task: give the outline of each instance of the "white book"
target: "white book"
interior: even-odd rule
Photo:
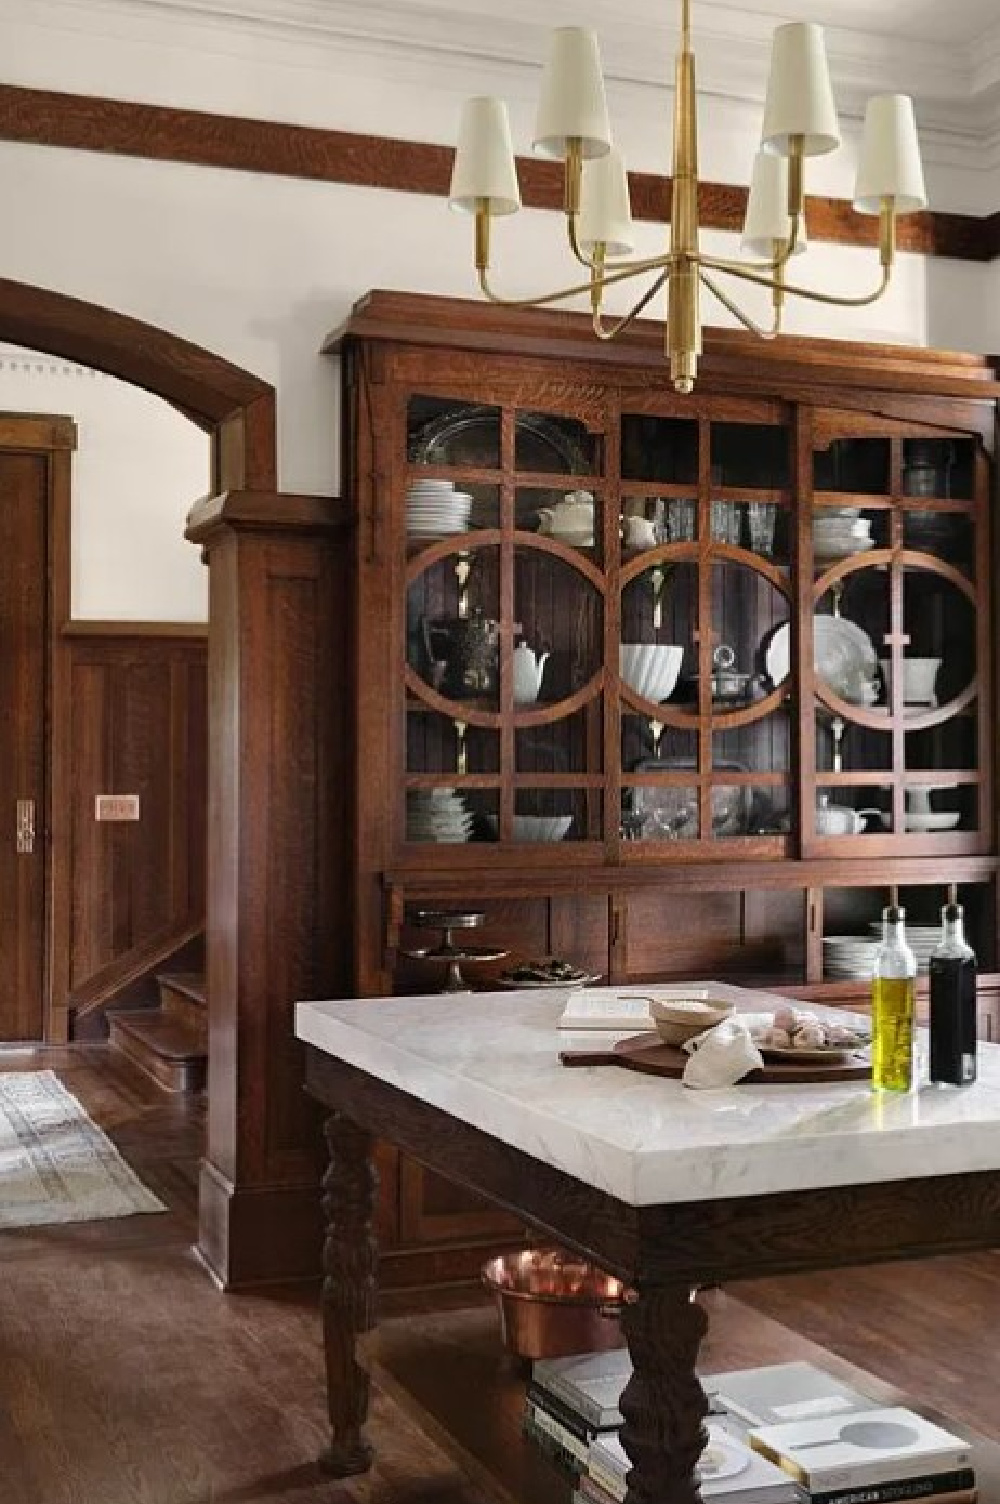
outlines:
[[[623,1031],[637,1032],[654,1029],[654,1023],[649,1010],[649,993],[641,994],[615,988],[577,988],[568,989],[563,1012],[558,1021],[559,1029]]]
[[[559,1029],[622,1031],[637,1032],[655,1027],[649,1008],[651,998],[666,1002],[671,999],[731,1003],[745,1015],[745,1020],[751,1028],[769,1021],[776,1008],[787,1004],[789,999],[773,993],[705,979],[678,982],[637,984],[627,987],[577,987],[568,990],[563,1011],[558,1021]]]
[[[543,1388],[568,1405],[587,1422],[594,1426],[621,1423],[618,1401],[633,1369],[627,1347],[618,1349],[550,1359],[539,1359],[533,1363],[532,1378]]]
[[[905,1408],[894,1407],[849,1414],[839,1414],[752,1428],[748,1434],[749,1445],[800,1481],[812,1493],[853,1486],[871,1485],[973,1466],[968,1442]]]
[[[704,1500],[725,1499],[727,1504],[798,1504],[805,1497],[797,1482],[762,1456],[757,1454],[718,1420],[708,1423],[709,1440],[698,1469],[700,1489]],[[590,1445],[588,1468],[599,1480],[616,1481],[622,1485],[631,1464],[616,1432],[594,1437]]]
[[[860,1412],[884,1408],[884,1401],[874,1400],[815,1365],[805,1362],[791,1362],[701,1376],[703,1387],[717,1405],[749,1426],[776,1425],[785,1422]]]

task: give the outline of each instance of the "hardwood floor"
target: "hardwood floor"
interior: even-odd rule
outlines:
[[[201,1103],[167,1096],[100,1045],[54,1050],[0,1050],[0,1070],[53,1068],[170,1209],[164,1214],[0,1234],[0,1497],[4,1504],[391,1504],[476,1504],[504,1498],[531,1503],[569,1498],[564,1484],[530,1461],[508,1471],[512,1491],[498,1491],[439,1428],[459,1400],[466,1446],[500,1461],[516,1446],[520,1391],[499,1352],[491,1309],[435,1313],[441,1299],[417,1301],[388,1321],[372,1348],[376,1383],[372,1435],[380,1460],[373,1477],[341,1484],[322,1478],[314,1462],[324,1442],[323,1374],[315,1290],[306,1286],[228,1297],[215,1290],[191,1253],[202,1124]],[[1000,1255],[985,1255],[750,1284],[704,1295],[713,1317],[703,1361],[707,1370],[794,1358],[855,1364],[1000,1442]],[[488,1424],[490,1385],[502,1399],[495,1428]],[[980,1499],[1000,1504],[1000,1472]]]

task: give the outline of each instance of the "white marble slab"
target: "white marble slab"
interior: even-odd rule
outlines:
[[[633,1205],[729,1198],[807,1188],[877,1182],[1000,1168],[1000,1046],[980,1044],[978,1083],[963,1089],[930,1087],[909,1095],[874,1094],[864,1082],[771,1086],[744,1084],[712,1091],[692,1091],[677,1080],[645,1076],[615,1067],[566,1069],[557,1060],[560,1048],[588,1048],[618,1035],[556,1031],[565,993],[555,990],[299,1003],[295,1030],[301,1039],[587,1183]],[[846,1016],[809,1004],[820,1015]]]

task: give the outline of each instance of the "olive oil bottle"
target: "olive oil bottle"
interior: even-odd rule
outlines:
[[[875,958],[872,986],[872,1087],[878,1091],[908,1092],[916,1087],[915,1002],[917,964],[905,936],[905,910],[896,905],[883,909],[883,938]]]

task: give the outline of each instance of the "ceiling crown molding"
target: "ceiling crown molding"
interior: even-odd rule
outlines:
[[[665,88],[678,35],[673,12],[660,0],[632,0],[625,18],[619,0],[523,0],[476,0],[211,0],[13,0],[7,7],[31,24],[59,25],[113,35],[120,29],[175,48],[204,45],[207,32],[215,47],[236,52],[279,41],[281,61],[328,72],[345,65],[344,49],[360,49],[414,75],[431,64],[454,92],[467,92],[469,84],[526,99],[534,90],[549,31],[554,24],[590,23],[599,31],[607,75],[612,85]],[[878,30],[868,8],[865,26],[826,25],[827,44],[838,102],[843,118],[858,120],[871,93],[900,90],[913,94],[929,162],[995,169],[994,142],[1000,135],[1000,23],[979,37],[950,36],[947,44]],[[713,0],[698,0],[694,19],[699,81],[701,93],[759,108],[763,101],[775,15]],[[800,0],[799,10],[814,15],[822,0]]]

